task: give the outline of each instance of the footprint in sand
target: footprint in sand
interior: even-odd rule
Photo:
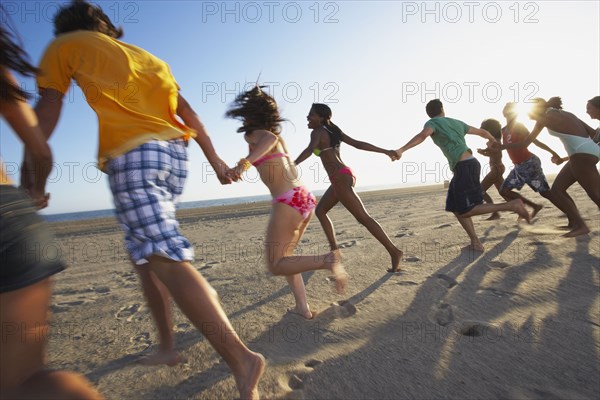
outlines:
[[[345,242],[340,244],[339,247],[340,248],[348,248],[357,245],[357,241],[355,240],[350,240],[352,241]]]
[[[184,332],[188,330],[191,326],[191,324],[189,323],[181,323],[177,325],[176,324],[175,330],[178,332]]]
[[[150,347],[152,343],[149,332],[143,332],[129,339],[132,344],[131,349],[137,351],[142,351]]]
[[[485,322],[473,321],[469,321],[461,324],[458,332],[462,335],[470,337],[480,337],[486,335],[490,335],[490,337],[498,334],[498,328],[490,324]]]
[[[457,285],[458,283],[455,279],[447,275],[443,274],[439,274],[437,275],[438,281],[438,283],[443,286],[450,289]]]
[[[508,267],[510,267],[510,265],[506,263],[498,261],[493,261],[488,263],[488,267],[494,269],[504,269]]]
[[[444,327],[448,325],[454,321],[454,317],[453,308],[450,304],[445,303],[441,303],[432,311],[431,316],[431,320],[439,325]]]
[[[417,235],[414,232],[410,231],[406,232],[401,232],[395,235],[396,238],[407,237],[413,237]],[[405,230],[404,228],[403,230]]]
[[[205,265],[199,268],[198,267],[198,271],[202,271],[204,270],[211,269],[212,267],[212,265],[209,265],[205,264]]]
[[[309,368],[314,368],[318,365],[322,364],[324,362],[321,360],[315,359],[311,359],[307,361],[306,361],[304,365]]]
[[[453,225],[451,224],[445,224],[438,226],[434,229],[441,229],[445,228],[450,227]]]
[[[50,308],[53,314],[54,313],[60,313],[69,311],[70,308],[78,306],[83,304],[87,301],[81,300],[77,301],[61,302],[51,306]]]
[[[402,261],[409,262],[418,262],[422,260],[419,257],[415,256],[409,256],[411,257],[407,257]]]
[[[140,310],[141,306],[140,304],[136,303],[131,305],[123,307],[116,313],[115,317],[118,319],[126,319],[127,322],[131,322],[136,313]]]
[[[317,315],[316,319],[322,320],[327,319],[331,320],[341,318],[346,318],[355,315],[358,311],[355,305],[346,300],[342,300],[344,301],[335,302],[329,307]]]
[[[404,286],[414,286],[419,285],[419,283],[411,281],[401,281],[396,283],[399,285]]]

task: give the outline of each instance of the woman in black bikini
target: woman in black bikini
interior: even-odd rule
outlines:
[[[392,266],[387,272],[396,272],[400,271],[399,264],[403,253],[391,241],[380,225],[366,211],[362,202],[354,189],[356,179],[349,167],[344,164],[340,157],[339,148],[342,141],[358,149],[386,154],[393,161],[398,159],[397,155],[394,150],[385,150],[365,142],[355,140],[344,133],[331,120],[332,113],[330,107],[324,104],[314,103],[307,117],[309,128],[313,129],[309,145],[295,160],[296,166],[313,154],[320,157],[332,185],[327,189],[318,204],[315,212],[323,228],[328,240],[332,251],[339,249],[335,236],[333,224],[327,214],[338,202],[342,203],[346,208],[386,249],[390,254]]]

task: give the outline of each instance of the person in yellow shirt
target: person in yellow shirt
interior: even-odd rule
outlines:
[[[187,173],[187,143],[192,138],[198,143],[223,184],[233,182],[227,175],[228,167],[217,155],[200,119],[181,94],[167,64],[145,50],[118,40],[124,32],[114,26],[102,9],[84,1],[74,1],[60,9],[54,19],[55,39],[47,48],[41,60],[38,81],[40,98],[36,108],[42,129],[49,138],[59,119],[64,95],[73,79],[78,84],[99,119],[99,140],[98,161],[100,169],[107,174],[119,221],[125,232],[125,245],[141,279],[143,290],[159,331],[160,351],[144,359],[143,363],[175,365],[181,358],[174,350],[169,297],[173,298],[182,311],[205,336],[232,369],[240,395],[244,398],[258,398],[258,383],[265,365],[264,358],[246,347],[234,330],[219,302],[216,292],[192,265],[194,254],[192,245],[179,231],[174,207],[182,192]]]
[[[35,114],[27,102],[28,94],[20,88],[10,70],[14,70],[23,75],[35,75],[36,69],[27,60],[25,52],[15,42],[14,38],[5,27],[4,22],[0,27],[0,114],[21,140],[30,154],[30,162],[36,173],[31,176],[32,184],[27,193],[16,189],[0,163],[0,322],[2,328],[2,342],[0,354],[0,398],[30,398],[99,399],[103,398],[82,375],[71,372],[47,370],[45,360],[46,346],[48,342],[48,318],[53,276],[66,268],[62,260],[48,257],[43,250],[55,237],[35,210],[47,206],[49,197],[45,193],[46,180],[52,168],[52,153],[37,123]]]

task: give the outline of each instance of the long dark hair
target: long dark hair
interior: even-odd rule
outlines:
[[[28,61],[28,56],[22,48],[13,29],[9,31],[6,27],[7,24],[3,23],[0,27],[0,70],[8,69],[25,76],[34,76],[39,70]],[[7,101],[24,100],[30,98],[31,94],[22,89],[13,82],[8,80],[2,70],[0,76],[0,101],[4,102]],[[7,21],[7,16],[5,10],[0,5],[0,13],[3,21]]]
[[[247,134],[255,130],[262,129],[267,130],[277,135],[281,134],[281,122],[286,121],[280,115],[275,99],[264,91],[265,86],[259,86],[257,85],[250,90],[240,93],[235,99],[226,113],[226,117],[244,121],[244,126],[237,129],[237,132],[243,132]]]
[[[556,96],[548,99],[547,101],[542,98],[534,98],[533,101],[535,107],[543,111],[545,111],[550,108],[561,110],[563,109],[562,104],[562,100],[560,97]]]
[[[311,109],[313,111],[320,117],[325,119],[325,127],[333,134],[331,146],[338,145],[341,140],[343,132],[338,126],[331,121],[332,116],[332,112],[331,108],[327,105],[322,103],[313,103]]]
[[[91,4],[84,0],[73,0],[71,3],[60,8],[54,18],[54,35],[58,35],[78,30],[82,30],[93,31],[103,33],[117,39],[123,36],[123,30],[114,26],[110,19],[103,11],[100,7]]]

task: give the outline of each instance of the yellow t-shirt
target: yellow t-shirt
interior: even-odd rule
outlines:
[[[171,73],[168,64],[143,49],[127,44],[101,33],[89,31],[76,31],[58,36],[47,48],[42,58],[37,83],[40,88],[51,88],[65,94],[69,87],[71,80],[74,79],[83,92],[88,103],[97,114],[99,122],[99,141],[98,158],[99,168],[104,170],[107,161],[131,150],[152,139],[168,140],[181,137],[187,138],[195,136],[195,132],[178,121],[175,116],[176,112],[179,87]]]

